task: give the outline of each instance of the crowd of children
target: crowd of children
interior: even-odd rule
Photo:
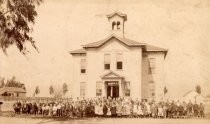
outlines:
[[[40,100],[27,101],[25,100],[21,101],[17,101],[14,105],[14,109],[15,113],[20,114],[41,115],[45,116],[60,117],[78,118],[87,117],[132,117],[141,118],[145,117],[160,118],[175,118],[198,117],[204,117],[204,104],[202,103],[197,104],[196,102],[192,103],[191,101],[187,102],[173,101],[159,101],[159,102],[143,100],[136,100],[120,98],[115,99],[107,98],[95,98],[93,99],[80,99],[74,100],[70,99],[66,100],[48,100],[44,101]]]

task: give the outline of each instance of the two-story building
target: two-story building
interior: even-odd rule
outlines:
[[[165,84],[164,83],[164,60],[168,51],[165,49],[150,45],[130,39],[124,36],[124,24],[127,20],[127,15],[119,12],[115,12],[107,16],[108,20],[110,24],[111,35],[110,36],[99,41],[87,44],[82,46],[82,49],[71,51],[70,52],[73,58],[73,63],[72,67],[73,71],[71,89],[73,97],[110,97],[114,98],[121,97],[129,97],[142,99],[143,98],[159,98],[163,97],[164,92],[163,92]]]

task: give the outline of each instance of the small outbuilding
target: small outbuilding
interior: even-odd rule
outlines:
[[[191,101],[192,103],[196,103],[194,102],[199,103],[204,103],[204,96],[202,96],[202,95],[197,93],[196,91],[192,90],[191,90],[187,92],[183,95],[183,100],[187,102]]]
[[[8,96],[21,97],[25,97],[26,95],[26,90],[22,88],[12,87],[2,87],[4,88],[0,88],[0,96]]]

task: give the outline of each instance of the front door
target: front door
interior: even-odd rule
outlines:
[[[119,96],[119,86],[117,85],[115,86],[113,86],[113,98],[118,98]]]
[[[119,85],[118,84],[116,85],[109,85],[108,83],[107,88],[107,97],[116,98],[120,97],[119,96]]]

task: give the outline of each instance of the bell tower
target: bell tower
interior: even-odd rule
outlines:
[[[108,18],[110,24],[110,28],[111,34],[113,34],[120,37],[124,37],[124,24],[126,20],[127,22],[127,15],[119,12],[114,12],[114,13],[107,15],[107,19]]]

